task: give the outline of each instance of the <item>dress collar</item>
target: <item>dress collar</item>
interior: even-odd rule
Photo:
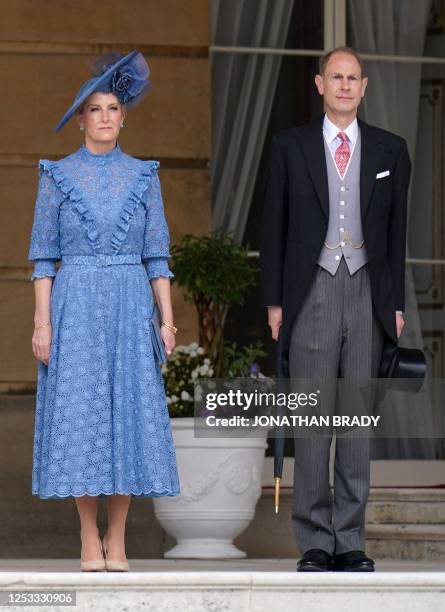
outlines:
[[[102,163],[107,162],[113,161],[120,157],[122,152],[118,143],[116,143],[116,146],[111,150],[104,153],[94,153],[89,150],[86,145],[82,145],[79,150],[79,154],[85,159],[91,161],[97,161]]]

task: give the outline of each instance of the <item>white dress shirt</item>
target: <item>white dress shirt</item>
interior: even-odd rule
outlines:
[[[345,170],[346,174],[357,140],[358,134],[358,123],[356,118],[344,129],[337,127],[328,117],[325,113],[323,123],[323,134],[326,142],[331,152],[332,157],[335,163],[335,150],[341,145],[342,141],[338,136],[338,132],[344,132],[347,136],[349,141],[350,153],[348,164]]]

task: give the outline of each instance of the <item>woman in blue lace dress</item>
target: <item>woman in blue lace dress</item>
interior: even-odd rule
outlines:
[[[33,275],[36,299],[35,324],[32,345],[38,368],[32,480],[32,493],[43,499],[74,497],[79,512],[81,529],[81,570],[107,570],[128,571],[125,549],[125,525],[131,497],[175,496],[179,494],[178,474],[162,376],[151,327],[155,301],[159,306],[162,322],[160,333],[167,355],[173,350],[175,332],[170,295],[169,236],[163,209],[157,161],[142,161],[124,153],[117,142],[126,109],[138,102],[149,89],[148,66],[141,54],[135,51],[125,56],[110,55],[97,63],[92,77],[81,87],[74,102],[55,129],[59,129],[75,114],[86,141],[77,151],[58,161],[41,160],[39,185],[28,260],[35,261]],[[98,497],[107,498],[108,528],[102,543],[97,526]],[[62,264],[56,272],[55,262],[60,259]]]

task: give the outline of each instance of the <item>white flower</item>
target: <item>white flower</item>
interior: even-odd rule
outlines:
[[[190,349],[192,350],[196,350],[200,347],[199,346],[197,342],[192,342],[189,346]]]
[[[201,347],[200,346],[197,350],[197,353],[200,355],[204,354],[204,349]]]
[[[185,390],[184,389],[181,393],[181,399],[184,400],[190,400],[192,399],[189,393]]]
[[[191,377],[194,381],[198,376],[198,372],[196,368],[195,370],[193,370],[191,374]]]
[[[206,365],[210,365],[210,360],[209,358],[205,358],[204,360],[204,364]]]
[[[171,403],[176,403],[179,399],[176,395],[172,395],[171,398]]]

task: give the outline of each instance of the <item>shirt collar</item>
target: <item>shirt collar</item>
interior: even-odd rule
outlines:
[[[335,125],[328,117],[325,113],[323,123],[323,131],[327,140],[329,144],[336,138],[339,131],[343,131],[347,135],[350,142],[354,146],[356,142],[358,133],[358,123],[356,117],[346,128],[342,130]]]

